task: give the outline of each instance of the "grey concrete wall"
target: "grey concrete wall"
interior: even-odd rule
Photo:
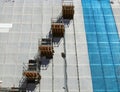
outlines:
[[[120,17],[119,13],[120,9],[120,0],[110,0],[114,3],[112,4],[111,5],[114,17],[116,24],[118,32],[119,38],[120,36]]]
[[[0,13],[0,23],[11,23],[14,25],[13,26],[8,33],[0,33],[0,81],[1,79],[3,81],[2,86],[5,87],[19,86],[19,82],[22,77],[22,75],[23,63],[27,63],[29,59],[33,59],[36,54],[38,50],[38,39],[42,38],[43,37],[47,37],[49,33],[51,25],[51,18],[53,18],[58,17],[61,12],[62,7],[61,4],[61,0],[15,0],[15,2],[8,2],[4,3]],[[65,72],[65,62],[63,58],[61,56],[61,52],[64,52],[64,46],[66,50],[67,73],[68,87],[69,92],[92,92],[92,86],[90,69],[89,64],[88,54],[86,40],[82,11],[81,2],[78,0],[74,0],[75,9],[74,22],[74,26],[73,27],[73,21],[71,21],[69,27],[67,25],[65,28],[65,46],[64,45],[64,38],[60,39],[59,44],[54,44],[55,55],[52,61],[51,59],[49,63],[45,68],[44,64],[41,68],[41,74],[42,78],[40,82],[40,85],[36,85],[35,92],[61,92],[65,91],[65,77],[66,79]],[[75,25],[75,31],[74,28]]]

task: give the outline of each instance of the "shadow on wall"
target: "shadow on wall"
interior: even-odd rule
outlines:
[[[61,39],[61,38],[54,37],[53,40],[53,45],[57,47],[59,47]]]
[[[37,84],[31,83],[29,83],[26,88],[26,91],[31,92],[33,92],[35,89]]]
[[[19,87],[22,91],[22,89],[26,89],[27,82],[25,78],[21,77],[23,78],[19,81]]]
[[[68,19],[64,19],[63,22],[65,26],[69,26],[70,25],[70,21],[72,21]]]
[[[58,47],[60,43],[61,37],[54,37],[53,39],[52,34],[52,32],[50,30],[47,36],[47,38],[52,38],[53,45]]]
[[[20,92],[27,92],[25,91],[29,92],[33,92],[35,89],[37,84],[41,82],[30,81],[32,82],[29,81],[28,83],[28,80],[25,78],[20,79],[23,80],[19,82],[19,86]]]
[[[50,59],[46,58],[47,57],[42,57],[41,60],[41,65],[40,63],[41,67],[41,70],[47,70],[48,66],[49,68]]]

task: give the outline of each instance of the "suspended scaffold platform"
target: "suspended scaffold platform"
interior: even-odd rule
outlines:
[[[30,81],[35,82],[39,82],[39,81],[41,78],[41,76],[39,72],[39,64],[37,63],[40,63],[35,61],[35,60],[29,60],[29,63],[28,64],[24,64],[23,75],[24,76],[25,76],[28,82],[32,82]]]
[[[25,76],[30,80],[40,79],[40,74],[36,71],[24,71],[23,75]]]
[[[62,20],[59,22],[57,21],[57,19],[53,19],[53,18],[51,19],[51,31],[52,31],[52,37],[64,37],[65,27],[64,27],[64,23],[62,22]],[[55,21],[56,20],[56,21]],[[57,21],[57,22],[56,21]]]
[[[26,90],[24,89],[20,89],[19,87],[15,87],[7,88],[8,87],[4,88],[6,87],[1,87],[0,90],[0,92],[26,92]]]
[[[49,58],[53,58],[54,52],[52,44],[52,39],[48,38],[42,38],[39,45],[39,52],[41,57],[43,57],[46,56],[44,57],[51,59]]]
[[[73,1],[71,0],[63,0],[62,3],[62,13],[63,19],[73,19],[74,15],[74,8]]]
[[[26,92],[26,90],[25,89],[21,89],[18,87],[11,87],[10,91],[8,92]]]

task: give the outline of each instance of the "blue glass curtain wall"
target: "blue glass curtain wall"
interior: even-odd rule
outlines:
[[[93,87],[94,92],[120,92],[120,46],[118,33],[115,22],[114,18],[110,4],[110,1],[108,0],[82,0],[82,4],[84,17],[85,28],[87,40],[89,57],[90,63],[91,73],[92,77]]]

